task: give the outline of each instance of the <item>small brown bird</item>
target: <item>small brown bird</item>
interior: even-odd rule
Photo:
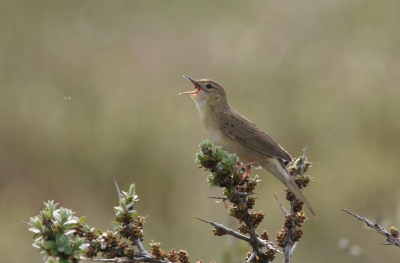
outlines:
[[[292,161],[290,154],[286,151],[273,139],[255,124],[235,110],[228,104],[226,93],[222,86],[215,82],[207,79],[195,80],[184,75],[186,79],[190,80],[195,87],[195,91],[183,92],[179,95],[189,94],[195,102],[203,124],[209,135],[212,142],[221,146],[224,150],[235,153],[239,156],[240,160],[244,163],[244,167],[250,167],[251,163],[260,166],[271,173],[278,179],[287,186],[292,193],[305,204],[314,216],[316,216],[314,211],[309,203],[293,179],[289,174],[285,166],[284,161]]]

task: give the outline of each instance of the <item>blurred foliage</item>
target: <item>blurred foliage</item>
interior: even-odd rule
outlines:
[[[153,241],[149,244],[152,248],[152,254],[150,254],[143,248],[144,234],[143,230],[145,222],[145,218],[137,215],[137,211],[134,208],[135,203],[139,201],[136,191],[135,184],[131,184],[128,192],[120,191],[118,185],[119,206],[114,206],[115,220],[111,224],[114,229],[105,231],[93,228],[85,224],[86,216],[79,218],[73,215],[76,213],[69,209],[63,208],[56,209],[58,205],[51,201],[44,203],[45,209],[41,210],[39,215],[30,218],[29,222],[23,222],[29,227],[29,231],[34,233],[33,237],[34,241],[33,245],[39,253],[45,255],[43,259],[44,263],[76,263],[88,260],[94,260],[103,261],[107,259],[115,261],[117,258],[124,262],[158,262],[172,261],[181,263],[185,263],[189,262],[189,256],[186,251],[181,250],[176,253],[174,249],[168,253],[162,250],[159,243]]]
[[[83,224],[86,218],[85,217],[77,218],[72,210],[61,207],[60,209],[56,209],[58,204],[54,204],[54,201],[49,201],[43,205],[45,205],[45,209],[41,211],[39,215],[30,218],[29,222],[25,222],[30,231],[34,233],[33,237],[34,241],[33,246],[41,254],[45,254],[43,261],[46,262],[56,262],[65,263],[78,262],[80,255],[86,253],[89,246],[89,244],[85,244],[85,237],[79,234],[87,231],[93,236],[94,229],[90,229],[89,225]],[[59,261],[56,260],[57,257]]]
[[[206,1],[27,1],[18,0],[0,2],[0,123],[0,210],[3,222],[7,223],[0,246],[0,262],[40,262],[41,258],[30,247],[30,237],[17,220],[27,218],[36,212],[43,200],[54,200],[96,219],[93,225],[108,229],[108,220],[115,197],[112,180],[116,179],[123,185],[135,181],[142,199],[154,202],[138,205],[138,209],[149,216],[147,227],[155,232],[147,234],[162,242],[164,248],[185,247],[193,258],[201,258],[206,262],[219,257],[220,240],[211,240],[204,232],[206,226],[193,220],[194,216],[213,215],[221,223],[227,216],[223,208],[205,201],[205,197],[215,195],[207,186],[202,173],[193,162],[193,154],[197,149],[197,142],[207,137],[193,102],[177,94],[193,88],[181,75],[214,79],[226,88],[231,105],[260,126],[294,156],[300,155],[305,141],[310,140],[308,156],[315,162],[311,173],[318,178],[307,195],[320,217],[307,225],[307,234],[302,241],[308,249],[301,249],[296,255],[299,261],[309,260],[311,253],[316,261],[332,260],[350,262],[397,261],[392,247],[379,246],[380,238],[360,226],[354,226],[341,207],[377,220],[385,227],[399,225],[400,197],[398,193],[399,178],[397,172],[400,135],[400,87],[400,2],[363,0],[351,1],[262,1],[258,2]],[[262,189],[266,208],[280,210],[271,193],[280,191],[280,185],[265,172],[260,170],[260,177],[268,181]],[[363,252],[353,257],[338,246],[343,237],[360,246]],[[262,224],[278,229],[280,220],[268,214]],[[193,238],[184,241],[182,233]]]

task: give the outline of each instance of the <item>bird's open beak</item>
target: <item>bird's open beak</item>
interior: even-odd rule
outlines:
[[[198,93],[201,89],[201,87],[199,83],[195,80],[189,77],[185,76],[182,76],[185,78],[192,82],[192,83],[195,87],[195,90],[194,91],[190,91],[184,92],[179,93],[179,95],[190,94],[188,95],[193,95]]]

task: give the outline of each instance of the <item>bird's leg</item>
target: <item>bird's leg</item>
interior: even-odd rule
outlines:
[[[245,173],[244,173],[240,182],[242,182],[251,172],[251,165],[257,163],[254,161],[252,162],[244,163],[238,166],[236,166],[236,171],[241,170],[239,169],[245,168]]]
[[[226,203],[226,199],[223,199],[222,201],[224,205],[226,210],[228,209],[228,205]]]
[[[244,163],[240,165],[236,166],[235,170],[236,168],[236,172],[237,171],[248,166],[252,166],[251,165],[256,163],[256,161],[251,161],[253,162]]]
[[[245,173],[244,173],[240,182],[241,183],[251,172],[251,165],[250,165],[246,167]]]

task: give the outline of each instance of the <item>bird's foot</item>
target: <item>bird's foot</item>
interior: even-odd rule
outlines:
[[[252,162],[244,163],[244,164],[237,166],[236,167],[236,171],[241,170],[239,169],[245,168],[245,172],[242,177],[242,178],[239,183],[241,183],[251,172],[251,165],[257,163],[254,161]]]
[[[243,182],[242,181],[251,173],[251,168],[247,168],[245,172],[242,177],[242,178],[239,183],[239,184]]]
[[[235,170],[236,168],[236,172],[237,171],[241,169],[249,166],[250,167],[252,166],[250,165],[257,163],[254,161],[252,162],[244,163],[240,165],[236,166]],[[247,168],[246,169],[247,171]]]

